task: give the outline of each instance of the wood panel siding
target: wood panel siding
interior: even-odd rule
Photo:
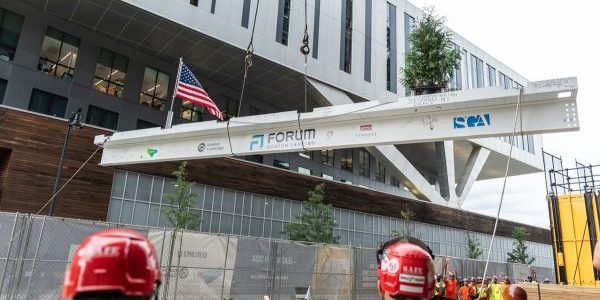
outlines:
[[[368,189],[297,173],[233,158],[189,161],[188,179],[199,183],[302,201],[306,199],[308,191],[320,182],[326,182],[326,201],[337,207],[398,218],[401,210],[408,208],[416,214],[415,221],[491,234],[494,218],[461,210],[400,197]],[[0,148],[12,150],[5,172],[4,191],[0,197],[0,210],[27,212],[37,212],[50,198],[62,145],[67,126],[65,121],[20,111],[0,106]],[[106,219],[114,169],[99,166],[100,150],[59,196],[55,212],[57,216],[102,220]],[[83,129],[73,130],[63,170],[63,183],[67,180],[97,147],[93,144],[93,136],[108,133],[100,129],[87,127]],[[503,220],[499,222],[498,235],[510,237],[513,226],[525,226],[531,234],[530,240],[550,244],[551,238],[549,230]],[[177,162],[120,166],[119,169],[166,177],[171,177],[171,172],[177,168]]]

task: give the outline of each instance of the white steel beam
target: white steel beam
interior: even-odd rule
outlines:
[[[416,197],[422,200],[428,200],[434,203],[443,205],[447,204],[446,202],[425,178],[397,148],[393,145],[380,145],[365,148],[380,161],[384,163],[389,172],[398,178],[407,189]],[[346,93],[312,79],[308,79],[311,84],[323,97],[323,102],[329,105],[340,105],[353,103]]]
[[[515,110],[519,93],[517,89],[504,90],[499,87],[400,98],[395,102],[380,103],[376,101],[319,108],[307,113],[290,112],[234,118],[227,122],[210,121],[178,125],[168,129],[155,128],[115,133],[109,137],[102,135],[96,137],[95,144],[105,143],[101,165],[114,165],[275,153],[309,150],[363,147],[378,145],[411,143],[508,135],[512,133]],[[523,90],[518,128],[519,133],[533,134],[579,130],[576,105],[577,79],[573,77],[529,83]]]

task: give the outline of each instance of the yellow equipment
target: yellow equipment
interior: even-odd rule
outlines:
[[[562,161],[558,158],[544,152],[544,164],[547,169],[546,176],[548,192],[548,203],[555,261],[555,271],[557,282],[572,285],[591,287],[600,287],[600,271],[595,269],[592,264],[593,253],[600,234],[600,203],[595,186],[599,183],[593,172],[597,166],[584,166],[578,162],[576,168],[570,169],[562,169]]]

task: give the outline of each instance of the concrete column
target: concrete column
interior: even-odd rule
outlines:
[[[441,142],[435,142],[436,169],[437,169],[439,184],[439,191],[441,196],[447,201],[456,202],[457,198],[455,192],[455,187],[456,183],[455,179],[454,156],[454,141],[443,141]]]
[[[458,198],[458,204],[460,208],[462,206],[472,186],[481,172],[490,154],[490,150],[479,146],[474,145],[474,147],[467,161],[465,168],[458,181],[455,191]]]

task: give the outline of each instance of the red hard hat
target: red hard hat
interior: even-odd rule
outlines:
[[[382,248],[378,257],[378,266],[379,288],[382,293],[387,293],[391,296],[403,296],[410,297],[431,298],[435,283],[434,270],[432,256],[422,246],[412,243],[404,241],[399,241],[392,243],[388,243]]]
[[[86,237],[75,253],[70,269],[66,273],[62,293],[62,299],[71,299],[82,293],[115,293],[127,296],[152,296],[156,286],[161,280],[160,266],[154,248],[146,237],[134,231],[121,229],[108,229]]]

